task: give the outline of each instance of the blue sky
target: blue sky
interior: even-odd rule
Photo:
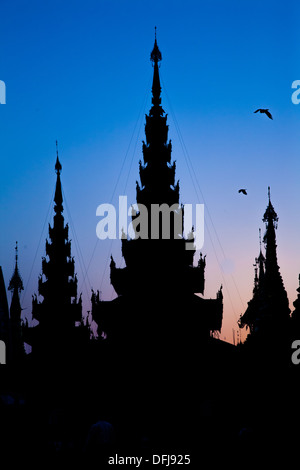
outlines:
[[[237,329],[236,321],[251,298],[254,272],[252,264],[259,251],[258,230],[265,227],[261,220],[267,204],[267,188],[271,185],[271,198],[279,217],[277,234],[278,258],[291,306],[296,297],[300,259],[299,175],[300,105],[293,105],[291,83],[300,78],[298,18],[300,9],[296,2],[246,1],[114,1],[1,1],[0,60],[0,79],[6,82],[6,105],[0,105],[0,154],[1,164],[0,185],[0,260],[7,286],[13,269],[15,240],[19,241],[19,263],[26,290],[22,298],[24,315],[31,316],[31,294],[37,291],[37,278],[41,270],[41,258],[44,254],[48,222],[52,222],[53,212],[52,200],[55,182],[55,142],[57,138],[62,167],[62,183],[66,200],[64,216],[70,225],[70,237],[85,308],[89,310],[90,288],[100,289],[104,299],[110,299],[114,294],[109,284],[108,260],[111,252],[120,266],[121,254],[119,241],[96,241],[96,207],[102,203],[117,203],[119,195],[127,194],[129,202],[135,202],[135,182],[138,178],[138,160],[142,158],[141,143],[144,137],[144,116],[151,106],[151,88],[152,68],[149,58],[153,45],[155,24],[163,59],[160,70],[162,82],[162,105],[168,115],[169,135],[172,141],[183,203],[204,203],[206,227],[203,251],[207,256],[205,297],[214,297],[221,283],[224,287],[224,325],[221,337],[232,342],[232,328]],[[259,107],[270,108],[275,120],[252,112]],[[237,194],[240,187],[248,188],[248,197]]]

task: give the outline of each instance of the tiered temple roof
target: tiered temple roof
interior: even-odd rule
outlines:
[[[205,257],[198,253],[198,262],[193,266],[196,251],[193,241],[192,226],[188,235],[183,233],[184,209],[179,200],[179,182],[175,178],[176,163],[171,160],[172,145],[168,138],[167,116],[161,105],[161,89],[159,73],[159,67],[162,57],[156,38],[150,58],[153,65],[152,106],[146,118],[145,130],[146,140],[142,145],[143,161],[139,162],[140,183],[136,182],[136,197],[138,210],[131,216],[136,237],[129,239],[126,233],[122,238],[122,254],[127,265],[123,268],[118,268],[113,258],[111,260],[111,282],[118,296],[113,302],[102,302],[94,293],[92,299],[92,310],[93,318],[98,325],[98,333],[106,332],[118,337],[118,344],[121,340],[119,336],[142,337],[153,337],[161,334],[163,338],[169,337],[173,334],[179,336],[196,325],[197,334],[207,336],[213,331],[221,331],[223,306],[221,289],[215,299],[204,299],[197,294],[204,294],[204,283]],[[147,213],[147,233],[140,234],[140,217],[146,207]],[[170,231],[163,232],[165,220],[162,208],[167,209],[167,216],[170,223]],[[161,209],[155,222],[152,211],[154,204]],[[186,246],[188,240],[194,246],[188,250]]]

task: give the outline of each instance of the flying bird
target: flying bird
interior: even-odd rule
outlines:
[[[265,113],[270,119],[274,119],[273,118],[270,112],[269,113],[269,109],[262,109],[260,108],[255,111],[253,112],[255,113],[259,112],[261,113]]]
[[[243,193],[241,194],[247,195],[247,193],[246,189],[240,189],[239,188],[238,193]]]

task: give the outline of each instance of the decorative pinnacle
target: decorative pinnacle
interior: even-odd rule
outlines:
[[[259,238],[260,252],[258,258],[255,259],[257,260],[255,260],[257,264],[258,264],[265,259],[262,253],[262,241],[261,234],[261,230],[259,227]]]
[[[57,174],[61,174],[60,173],[62,169],[62,166],[59,160],[58,153],[58,143],[56,139],[56,151],[57,157],[55,166],[55,170]]]
[[[57,179],[56,184],[54,199],[55,204],[54,210],[56,213],[60,213],[63,211],[63,207],[62,202],[63,202],[62,191],[61,187],[60,174],[62,167],[62,166],[59,160],[58,153],[58,149],[57,140],[56,142],[56,147],[57,157],[55,166],[55,170],[57,175]]]
[[[18,243],[16,240],[15,253],[15,259],[17,265],[18,257]]]
[[[157,29],[155,25],[155,40],[153,49],[150,56],[150,60],[155,64],[156,64],[162,60],[162,56],[157,44],[157,40],[156,33]]]
[[[268,200],[269,198],[268,206],[265,212],[263,219],[263,221],[269,223],[271,220],[276,223],[278,222],[278,217],[271,202],[270,193],[270,185],[268,188]],[[277,228],[276,224],[275,223],[275,228]]]
[[[15,253],[15,267],[14,272],[10,281],[9,285],[8,290],[12,290],[17,289],[19,293],[20,291],[24,289],[22,279],[19,273],[18,266],[18,243],[16,240]]]
[[[161,90],[159,74],[159,69],[158,62],[162,60],[162,56],[157,44],[156,33],[156,26],[155,29],[155,40],[153,49],[150,56],[150,60],[152,61],[154,69],[153,77],[152,90],[152,102],[153,106],[150,111],[150,115],[156,114],[160,116],[164,113],[163,109],[161,107]]]

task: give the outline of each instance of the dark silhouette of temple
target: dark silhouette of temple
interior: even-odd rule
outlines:
[[[259,255],[255,261],[255,274],[253,294],[252,298],[248,303],[247,309],[240,319],[239,324],[242,328],[246,326],[250,331],[247,341],[262,345],[267,349],[271,343],[276,344],[279,349],[282,344],[286,349],[286,342],[289,338],[290,334],[290,312],[288,299],[287,295],[280,272],[277,259],[276,230],[277,229],[278,217],[271,202],[270,193],[270,188],[268,188],[268,205],[262,220],[266,225],[266,231],[263,240],[265,247],[265,256],[263,255],[260,242],[260,250]]]
[[[167,117],[161,105],[161,89],[159,73],[159,63],[162,58],[156,39],[151,55],[153,65],[152,106],[146,118],[145,130],[146,140],[143,144],[143,162],[139,162],[140,185],[137,181],[136,188],[137,207],[143,205],[147,210],[147,233],[139,237],[139,219],[141,215],[139,209],[132,217],[136,235],[135,239],[129,239],[125,233],[122,239],[122,253],[126,264],[125,268],[117,268],[112,257],[110,267],[110,279],[118,297],[110,302],[101,301],[95,293],[92,297],[92,315],[98,326],[98,334],[105,332],[107,336],[107,342],[113,343],[115,349],[122,350],[121,344],[134,348],[141,348],[144,357],[150,354],[152,358],[156,355],[162,358],[169,345],[172,349],[172,354],[176,354],[181,345],[188,341],[190,347],[193,342],[207,341],[212,331],[221,331],[223,306],[221,289],[217,294],[216,299],[204,299],[196,294],[203,294],[205,261],[201,253],[197,265],[193,266],[196,249],[186,250],[186,243],[193,243],[193,235],[192,228],[187,240],[183,235],[184,208],[179,202],[179,181],[175,181],[175,162],[171,162],[171,143],[168,139]],[[159,211],[157,229],[154,225],[152,209],[155,204]],[[166,237],[164,233],[165,217],[170,217],[170,229]]]
[[[216,338],[215,333],[221,331],[223,316],[223,295],[220,287],[215,299],[204,299],[206,257],[196,251],[193,227],[188,235],[184,232],[184,207],[180,202],[179,182],[175,178],[176,163],[171,161],[172,144],[168,139],[167,116],[162,108],[159,66],[162,58],[156,39],[150,57],[153,65],[152,106],[146,117],[145,140],[142,145],[143,161],[139,162],[140,183],[136,184],[137,211],[131,214],[135,237],[130,238],[124,231],[121,243],[125,267],[119,268],[111,257],[110,278],[117,296],[113,301],[101,301],[99,293],[92,292],[92,316],[98,328],[98,339],[92,339],[89,324],[83,320],[81,295],[77,293],[77,279],[68,228],[63,215],[63,196],[60,176],[62,167],[57,154],[55,167],[56,175],[53,225],[49,225],[49,235],[42,260],[42,273],[38,281],[38,291],[43,300],[34,295],[32,303],[33,324],[22,323],[20,296],[23,284],[18,265],[18,251],[16,246],[15,267],[8,289],[13,293],[9,311],[2,270],[0,266],[0,339],[7,344],[7,368],[0,367],[0,410],[4,423],[0,432],[0,442],[10,458],[16,447],[30,458],[41,451],[44,457],[66,455],[68,464],[76,462],[78,457],[101,459],[101,469],[108,452],[145,453],[190,454],[193,466],[219,454],[221,463],[232,462],[232,455],[247,456],[255,460],[261,453],[283,443],[283,433],[277,432],[276,423],[281,421],[285,423],[294,403],[298,401],[295,373],[285,361],[278,367],[278,361],[283,353],[285,359],[290,353],[290,340],[300,334],[300,286],[291,317],[287,296],[277,261],[276,231],[278,219],[270,198],[263,219],[267,229],[264,236],[265,256],[260,243],[260,253],[256,259],[253,296],[239,321],[239,326],[249,328],[250,332],[245,343],[234,346]],[[142,208],[148,210],[143,220],[146,232],[141,232]],[[24,342],[31,345],[32,353],[24,355]],[[21,366],[16,374],[9,364]],[[285,436],[298,435],[295,428]],[[164,225],[169,216],[169,232]],[[280,387],[284,380],[284,394]]]

